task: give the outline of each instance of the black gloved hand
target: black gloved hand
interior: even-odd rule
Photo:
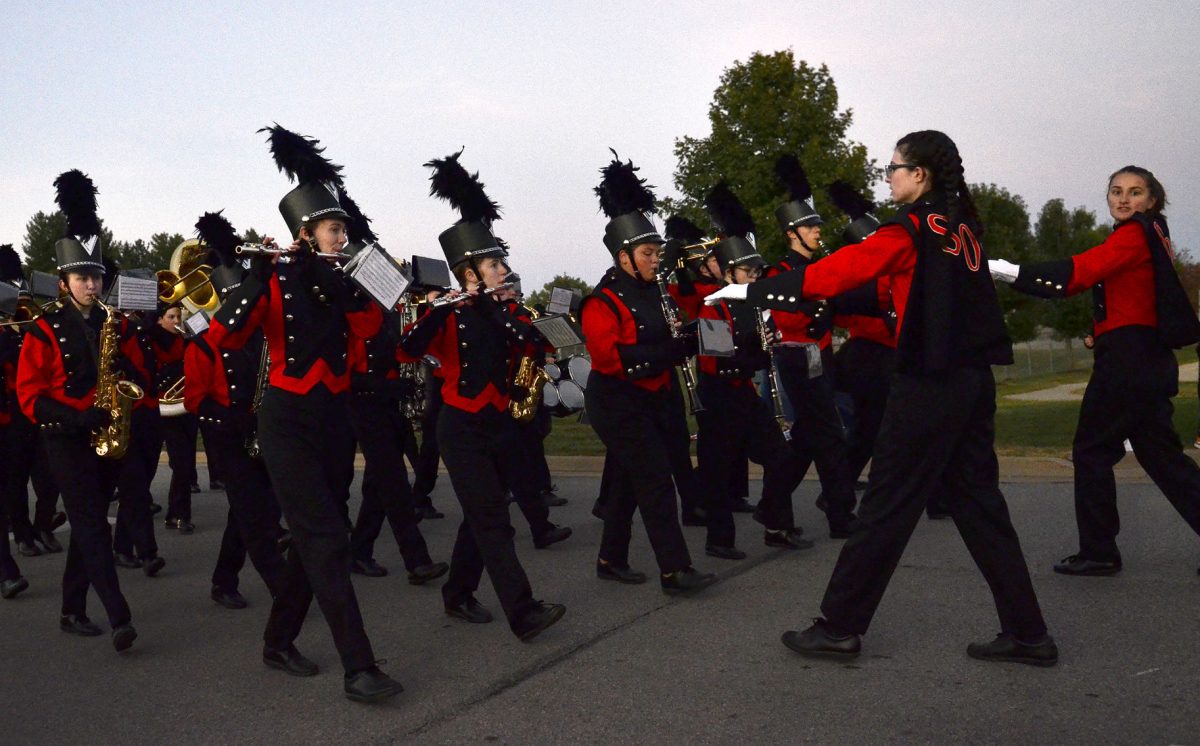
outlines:
[[[109,410],[95,407],[90,407],[77,414],[76,419],[77,428],[85,432],[95,432],[109,425],[112,421],[112,417]]]

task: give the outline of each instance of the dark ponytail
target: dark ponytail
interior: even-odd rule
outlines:
[[[1152,217],[1165,217],[1163,211],[1168,202],[1164,187],[1150,170],[1134,165],[1128,165],[1111,174],[1108,180],[1108,186],[1111,186],[1113,179],[1119,175],[1125,173],[1131,174],[1141,177],[1145,182],[1155,203],[1153,207],[1148,210],[1148,214]]]
[[[897,142],[896,149],[901,152],[907,162],[925,169],[930,173],[934,190],[942,194],[948,206],[948,223],[953,226],[963,222],[970,222],[977,236],[983,236],[984,228],[980,222],[973,199],[965,179],[962,161],[955,143],[941,131],[925,130],[907,134]]]

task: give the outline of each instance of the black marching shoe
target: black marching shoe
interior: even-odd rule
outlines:
[[[416,515],[419,520],[432,519],[441,519],[445,517],[444,513],[439,511],[430,503],[425,503],[418,506],[415,510]]]
[[[129,569],[137,569],[142,567],[142,563],[132,556],[119,552],[114,552],[114,562],[117,567]]]
[[[33,541],[18,541],[16,543],[18,552],[21,556],[28,557],[42,556],[43,552]]]
[[[29,587],[27,579],[22,576],[14,579],[0,581],[0,597],[6,600],[14,598]]]
[[[60,629],[65,632],[82,636],[98,636],[102,634],[101,628],[90,621],[87,617],[80,615],[62,615],[60,618]]]
[[[700,573],[690,566],[681,570],[661,575],[660,582],[663,592],[668,595],[688,595],[699,591],[713,584],[717,580],[714,573]]]
[[[376,562],[372,557],[364,560],[358,559],[352,560],[350,572],[368,577],[382,577],[388,575],[388,570],[384,567]]]
[[[422,565],[417,567],[408,574],[408,583],[412,585],[422,585],[430,581],[440,577],[447,573],[450,566],[444,562],[438,562]]]
[[[572,535],[572,528],[564,526],[558,526],[551,524],[552,528],[546,531],[534,538],[534,544],[536,549],[543,549],[560,542],[564,541]]]
[[[705,550],[705,554],[711,557],[728,560],[741,560],[747,557],[746,553],[732,546],[710,545],[706,545]]]
[[[112,642],[114,649],[118,652],[123,652],[129,649],[137,637],[137,633],[134,627],[129,622],[113,629],[112,636]]]
[[[605,504],[598,498],[594,501],[590,512],[594,517],[603,521],[605,518]]]
[[[51,531],[42,530],[38,532],[36,540],[44,553],[62,553],[63,547]]]
[[[803,631],[786,631],[780,639],[784,645],[796,652],[809,657],[818,657],[838,659],[854,659],[861,653],[861,640],[859,635],[851,633],[843,633],[831,627],[827,621],[821,618],[815,618],[812,626]]]
[[[142,570],[147,577],[154,577],[162,570],[166,563],[164,558],[157,556],[143,559],[141,563]]]
[[[764,542],[765,546],[797,550],[813,548],[814,543],[801,535],[801,529],[794,528],[786,531],[764,530]]]
[[[494,616],[473,597],[469,597],[466,601],[455,605],[448,605],[444,606],[446,615],[474,624],[490,623]]]
[[[681,522],[683,526],[698,527],[702,527],[707,525],[707,517],[705,511],[699,508],[688,510],[684,510],[681,514]]]
[[[742,497],[731,500],[730,504],[730,510],[734,513],[746,513],[751,514],[756,512],[756,506],[750,503],[747,497]]]
[[[239,610],[247,607],[248,603],[244,597],[236,590],[227,590],[214,585],[211,590],[210,595],[212,600],[225,608],[233,610]]]
[[[182,534],[190,534],[194,532],[195,528],[194,524],[187,519],[175,518],[169,518],[164,521],[164,526],[166,529],[177,530]]]
[[[598,560],[596,567],[596,574],[599,579],[613,581],[625,584],[644,584],[647,580],[647,576],[642,572],[633,570],[627,566],[621,567]]]
[[[992,641],[985,643],[973,643],[968,645],[967,652],[969,657],[981,660],[1000,662],[1012,662],[1043,667],[1055,666],[1059,657],[1056,644],[1049,635],[1043,635],[1041,640],[1031,643],[1022,642],[1009,633],[1001,633]]]
[[[548,507],[560,507],[565,505],[568,503],[567,499],[557,495],[555,486],[541,492],[541,497],[544,503]]]
[[[566,611],[566,607],[559,604],[548,604],[539,601],[537,607],[526,613],[514,627],[513,632],[522,641],[529,641],[561,619]]]
[[[831,539],[845,539],[849,538],[856,528],[858,523],[856,518],[852,514],[848,518],[840,519],[829,519],[829,535]]]
[[[67,519],[67,515],[62,511],[58,511],[51,517],[49,530],[52,531],[60,527],[66,523]]]
[[[263,662],[269,667],[276,668],[296,677],[307,677],[317,675],[320,668],[313,662],[302,655],[294,645],[290,645],[285,650],[275,650],[264,646],[263,653]]]
[[[1065,558],[1060,562],[1054,565],[1053,569],[1056,573],[1081,576],[1110,576],[1119,573],[1122,568],[1121,560],[1113,561],[1107,561],[1087,559],[1079,555],[1072,555]]]
[[[356,702],[371,703],[379,702],[401,693],[403,689],[402,685],[382,672],[376,665],[369,668],[344,676],[344,691],[346,698]]]
[[[197,494],[202,491],[198,483],[193,482],[190,486],[190,492],[193,494]],[[211,482],[210,485],[211,487]]]

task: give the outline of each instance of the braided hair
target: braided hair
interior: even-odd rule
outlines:
[[[1165,217],[1163,210],[1168,203],[1164,187],[1150,170],[1134,165],[1128,165],[1112,173],[1108,180],[1109,187],[1118,175],[1126,173],[1141,177],[1146,184],[1151,196],[1154,200],[1154,205],[1146,211],[1152,217]]]
[[[950,227],[970,220],[977,236],[982,236],[984,231],[968,186],[965,180],[961,157],[955,144],[946,134],[932,129],[908,133],[897,142],[896,147],[909,163],[923,168],[931,173],[933,188],[945,198],[948,208],[947,219]]]

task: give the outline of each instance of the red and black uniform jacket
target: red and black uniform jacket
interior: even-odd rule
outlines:
[[[0,398],[0,426],[8,425],[19,409],[16,397],[16,375],[22,343],[22,332],[17,328],[10,327],[0,329]]]
[[[790,310],[806,299],[830,298],[858,287],[878,277],[889,277],[897,318],[897,370],[907,373],[929,373],[956,367],[977,367],[1012,363],[1012,348],[976,229],[967,224],[947,226],[945,206],[934,198],[903,207],[896,217],[861,243],[844,247],[821,261],[750,285],[747,299],[757,306]]]
[[[828,303],[823,300],[799,301],[794,312],[773,312],[772,317],[784,343],[817,344],[823,350],[829,347],[832,341],[833,313]],[[767,269],[764,277],[769,278],[784,273],[792,272],[812,264],[813,260],[804,257],[796,252],[790,252],[788,256],[777,264]]]
[[[582,306],[582,324],[593,372],[628,382],[633,386],[651,392],[669,390],[675,378],[674,367],[682,363],[690,353],[686,340],[673,338],[662,309],[660,293],[656,284],[642,281],[615,267],[608,271]]]
[[[93,406],[97,376],[97,362],[100,330],[107,313],[96,306],[86,320],[69,301],[61,309],[48,312],[32,324],[22,346],[17,373],[17,396],[22,412],[33,422],[43,428],[69,431],[77,428],[77,414]],[[123,316],[118,323],[120,338],[120,354],[117,361],[120,377],[144,388],[149,384],[142,375],[143,368],[142,353],[132,326]]]
[[[185,342],[182,335],[171,333],[156,323],[149,323],[136,334],[142,351],[143,373],[148,383],[142,399],[137,402],[134,408],[157,408],[159,404],[159,396],[170,388],[183,374],[183,361]]]
[[[701,376],[715,378],[732,386],[754,388],[754,376],[757,371],[768,367],[770,363],[768,354],[763,350],[755,316],[760,310],[742,303],[729,304],[723,301],[716,305],[702,307],[701,318],[722,320],[728,323],[734,340],[734,355],[730,357],[720,357],[704,355],[698,356]]]
[[[1094,335],[1098,339],[1112,330],[1128,326],[1143,326],[1157,329],[1161,341],[1169,347],[1177,348],[1193,344],[1200,340],[1200,326],[1173,265],[1174,256],[1165,219],[1137,213],[1130,219],[1120,223],[1103,243],[1069,259],[1023,265],[1013,288],[1043,298],[1065,297],[1091,288],[1093,292]]]
[[[400,362],[396,356],[396,350],[400,343],[401,330],[397,328],[398,318],[387,318],[372,337],[363,338],[354,333],[350,333],[350,389],[356,396],[378,396],[393,403],[414,395],[412,380],[401,375]]]
[[[679,308],[686,318],[680,320],[693,320],[699,318],[704,305],[703,301],[705,297],[721,288],[720,284],[705,277],[701,277],[693,279],[687,270],[675,272],[678,282],[668,285],[669,292]]]
[[[541,344],[541,335],[531,324],[527,314],[518,316],[516,302],[496,302],[489,294],[482,294],[469,301],[430,309],[416,322],[402,332],[396,358],[401,362],[419,362],[424,354],[432,355],[440,364],[437,375],[441,381],[441,393],[445,404],[469,413],[477,413],[488,407],[505,413],[510,401],[510,387],[515,367],[521,355],[533,345]]]
[[[269,385],[294,394],[306,394],[319,383],[335,394],[347,391],[350,384],[348,353],[350,331],[363,338],[374,336],[381,324],[382,312],[377,305],[360,297],[343,275],[332,268],[326,260],[302,254],[290,262],[276,261],[265,278],[253,270],[223,304],[212,320],[206,339],[213,349],[233,350],[243,347],[260,327],[265,336],[270,356]]]
[[[187,346],[183,362],[184,382],[184,406],[187,411],[198,416],[201,423],[210,423],[219,428],[245,430],[251,425],[252,416],[251,409],[257,383],[263,340],[262,333],[252,335],[246,344],[236,349],[222,349],[213,347],[210,340],[211,327],[204,334],[194,339]]]

